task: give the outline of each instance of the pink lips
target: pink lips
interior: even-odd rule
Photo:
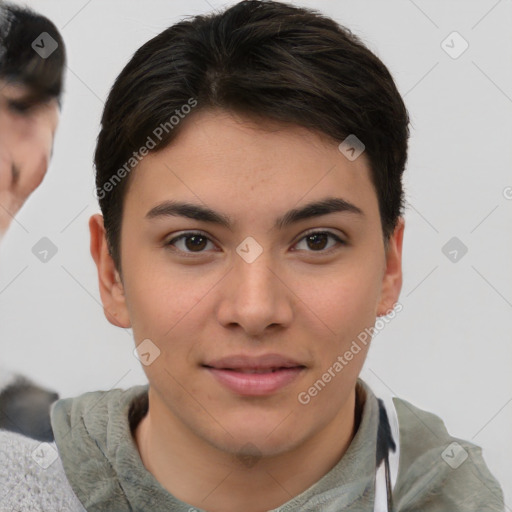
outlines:
[[[237,394],[248,396],[261,396],[274,393],[288,384],[298,377],[306,367],[293,360],[277,354],[267,354],[259,357],[253,357],[241,355],[232,356],[208,362],[203,365],[221,384]]]

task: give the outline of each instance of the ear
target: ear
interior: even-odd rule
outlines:
[[[400,217],[394,232],[389,240],[388,247],[386,254],[386,265],[383,277],[381,291],[381,295],[377,310],[377,316],[385,316],[392,310],[399,297],[402,285],[402,246],[405,223],[404,219]]]
[[[108,321],[112,324],[119,327],[126,328],[132,327],[129,317],[124,292],[124,288],[119,274],[115,266],[109,251],[104,228],[103,217],[101,214],[95,214],[89,219],[90,241],[90,250],[97,267],[99,284],[100,294],[104,309],[104,313]]]

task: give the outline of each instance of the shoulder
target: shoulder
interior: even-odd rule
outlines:
[[[0,510],[16,510],[20,509],[33,511],[46,510],[80,512],[85,510],[81,505],[71,488],[66,477],[55,443],[42,442],[32,438],[8,431],[0,430],[0,487],[2,491],[0,498]]]
[[[423,410],[402,399],[393,398],[399,421],[400,439],[400,456],[398,477],[395,489],[397,500],[397,509],[401,512],[418,510],[432,512],[449,510],[453,511],[500,512],[504,510],[503,492],[499,484],[489,470],[483,458],[481,448],[471,442],[451,436],[447,430],[442,419],[434,414]]]
[[[48,389],[43,388],[24,376],[7,370],[0,367],[0,429],[10,430],[42,441],[53,441],[53,435],[50,422],[49,409],[52,403],[59,398],[58,394]]]

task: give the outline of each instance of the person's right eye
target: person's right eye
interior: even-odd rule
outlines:
[[[176,250],[176,246],[178,251],[187,255],[197,253],[203,253],[204,245],[201,241],[205,241],[213,243],[204,233],[200,232],[186,232],[177,237],[170,240],[166,245],[173,248],[173,250]],[[181,243],[182,247],[177,247],[176,243]],[[198,251],[194,250],[190,250],[190,248],[195,249],[201,249]],[[187,241],[191,241],[193,244],[187,244]]]

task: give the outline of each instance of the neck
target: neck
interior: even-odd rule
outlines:
[[[144,466],[167,491],[185,503],[212,512],[260,512],[278,507],[309,488],[337,464],[348,448],[358,428],[360,409],[354,388],[341,412],[330,423],[288,452],[270,457],[253,457],[248,453],[236,456],[218,449],[192,432],[176,418],[158,414],[158,409],[151,406],[155,398],[150,387],[148,412],[134,430],[134,438]]]

